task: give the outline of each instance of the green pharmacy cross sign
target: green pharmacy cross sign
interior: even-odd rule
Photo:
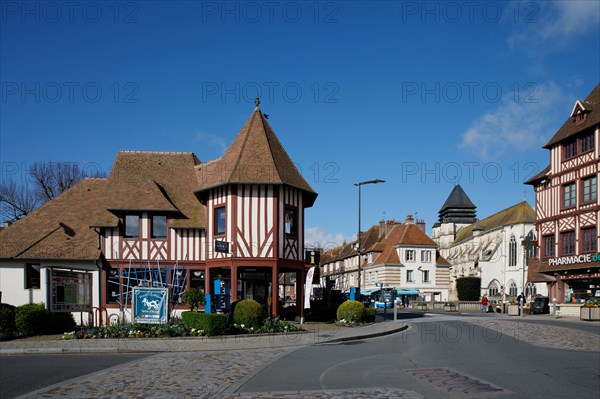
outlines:
[[[151,288],[135,287],[133,290],[133,323],[140,323],[159,324],[168,322],[168,288]]]

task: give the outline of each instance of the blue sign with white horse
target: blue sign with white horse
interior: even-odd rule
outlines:
[[[158,324],[168,322],[168,288],[153,288],[133,287],[133,322],[138,323],[153,323]]]

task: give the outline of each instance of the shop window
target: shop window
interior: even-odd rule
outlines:
[[[40,265],[36,264],[27,264],[25,270],[25,289],[40,289]]]
[[[226,208],[224,207],[214,208],[214,235],[219,236],[225,235],[226,229]]]
[[[284,229],[286,236],[291,237],[296,237],[298,233],[297,232],[297,214],[296,209],[290,208],[286,208],[284,217],[285,223]]]
[[[597,199],[597,176],[593,176],[582,180],[582,185],[583,193],[582,198],[584,203],[595,202]]]
[[[573,181],[573,183],[567,184],[563,186],[563,208],[567,208],[574,207],[576,204],[576,185]]]
[[[574,231],[571,231],[567,232],[561,233],[561,247],[562,251],[561,254],[562,256],[575,254],[575,233]]]
[[[171,303],[182,303],[181,297],[186,288],[185,286],[187,281],[187,269],[181,269],[177,268],[172,271],[171,280],[172,285],[171,298]]]
[[[583,229],[582,228],[583,244],[583,252],[597,252],[597,238],[596,227],[592,227]]]
[[[110,269],[107,271],[106,290],[106,304],[115,304],[119,302],[120,278],[118,269]]]
[[[555,237],[554,235],[550,235],[548,236],[544,236],[544,256],[547,257],[554,257],[555,255]]]
[[[139,215],[126,215],[125,218],[125,237],[130,238],[135,238],[139,237]]]
[[[152,218],[152,238],[167,238],[167,216],[153,215]]]

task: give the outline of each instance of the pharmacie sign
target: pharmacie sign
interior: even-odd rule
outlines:
[[[600,254],[589,254],[570,256],[551,258],[548,260],[549,266],[569,265],[583,263],[600,262]]]

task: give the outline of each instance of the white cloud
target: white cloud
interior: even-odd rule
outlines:
[[[348,236],[342,233],[330,234],[325,228],[319,227],[307,227],[305,230],[305,245],[308,247],[317,247],[322,248],[325,250],[331,249],[340,245],[345,241],[349,242],[355,239],[357,236]]]
[[[204,144],[218,147],[222,155],[227,150],[229,143],[225,139],[220,136],[205,132],[199,130],[196,134],[196,140],[200,141]]]
[[[565,99],[560,87],[553,83],[539,85],[535,84],[516,97],[514,92],[504,97],[496,108],[487,112],[472,122],[471,126],[462,134],[461,147],[471,151],[483,159],[495,159],[505,153],[512,151],[522,151],[539,147],[549,140],[551,133],[556,130],[557,110],[564,112]],[[566,119],[561,117],[558,121]]]
[[[527,3],[527,8],[522,10],[524,14],[522,23],[518,25],[524,28],[509,35],[508,42],[511,48],[525,48],[536,53],[549,51],[563,47],[578,37],[596,32],[600,23],[600,4],[594,0],[569,0],[567,1],[554,1]]]

